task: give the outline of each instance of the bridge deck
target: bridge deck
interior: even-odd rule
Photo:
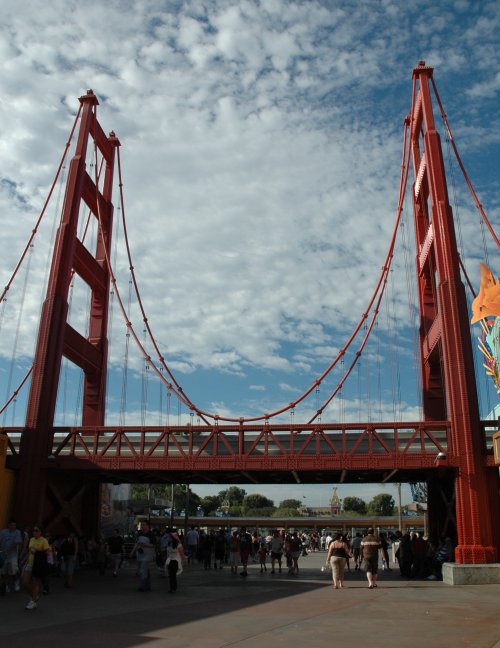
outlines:
[[[446,421],[440,422],[424,422],[280,425],[253,425],[245,424],[208,426],[53,428],[46,464],[49,469],[98,472],[102,481],[134,482],[247,483],[362,483],[395,481],[402,482],[425,481],[428,471],[444,466],[459,467],[462,458],[453,454],[450,423]],[[19,452],[22,435],[36,432],[15,428],[3,428],[9,439],[8,466],[14,469],[19,467],[21,459]],[[485,421],[482,425],[485,451],[484,465],[493,466],[492,439],[497,423]],[[435,463],[438,452],[446,455],[445,462]]]

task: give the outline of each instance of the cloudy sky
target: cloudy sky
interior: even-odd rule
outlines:
[[[126,217],[136,272],[149,321],[175,377],[199,408],[225,416],[254,416],[278,409],[298,398],[322,373],[348,338],[370,298],[386,254],[394,222],[398,193],[404,119],[410,108],[412,70],[421,59],[435,68],[435,78],[458,145],[476,190],[492,221],[498,223],[498,212],[500,51],[498,45],[500,10],[496,2],[414,0],[403,9],[399,1],[160,1],[20,1],[5,3],[0,28],[0,204],[2,223],[1,286],[7,282],[47,195],[79,104],[77,99],[91,87],[99,98],[98,117],[106,133],[114,129],[120,140]],[[331,420],[419,419],[420,413],[415,362],[411,296],[406,277],[413,272],[411,205],[408,199],[387,303],[373,339],[351,381],[323,416]],[[62,186],[58,185],[32,250],[1,309],[0,386],[2,404],[30,366],[54,227],[60,213]],[[167,397],[132,345],[127,353],[124,327],[113,305],[108,422],[157,423],[189,420],[189,413]],[[454,166],[449,169],[450,192],[472,278],[477,280],[479,260],[487,257],[495,271],[492,248],[484,251],[477,215]],[[57,422],[71,425],[77,418],[79,383],[77,372],[66,366],[62,373]],[[341,366],[295,412],[295,421],[308,419],[340,379]],[[124,253],[122,228],[116,229],[113,259],[123,298],[128,303],[128,262]],[[71,322],[84,333],[87,294],[76,281],[71,302]],[[21,424],[25,413],[22,394],[0,424]],[[130,315],[142,340],[142,321],[133,296]],[[482,395],[481,408],[486,415],[493,397]],[[311,498],[327,500],[331,486]],[[127,354],[127,389],[124,393],[124,359]]]

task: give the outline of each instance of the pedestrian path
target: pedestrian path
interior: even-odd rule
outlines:
[[[258,564],[250,565],[248,578],[231,575],[229,569],[205,571],[200,565],[190,565],[179,578],[179,592],[168,595],[168,581],[154,574],[152,592],[138,593],[133,564],[122,570],[116,579],[110,573],[101,578],[93,569],[77,572],[74,589],[66,590],[58,578],[51,578],[51,594],[40,599],[37,610],[24,610],[28,597],[23,591],[0,598],[0,643],[11,648],[33,646],[40,648],[57,647],[64,643],[72,648],[158,648],[261,648],[299,645],[309,648],[330,648],[334,645],[355,646],[367,644],[372,648],[500,648],[500,585],[451,587],[441,582],[402,580],[397,570],[381,572],[378,589],[369,590],[364,572],[352,572],[346,576],[346,589],[336,590],[332,587],[330,574],[320,572],[326,553],[317,553],[301,558],[299,575],[261,573]]]

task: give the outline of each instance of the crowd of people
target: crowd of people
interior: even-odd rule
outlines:
[[[132,549],[128,548],[117,528],[106,538],[78,539],[74,533],[55,538],[43,535],[39,526],[21,532],[13,519],[0,533],[0,595],[25,589],[31,594],[26,609],[36,609],[41,594],[49,594],[49,574],[61,575],[65,588],[72,588],[75,569],[85,566],[95,567],[103,577],[108,569],[116,578],[123,563],[135,558],[140,592],[151,591],[151,570],[156,568],[159,574],[168,578],[169,586],[168,592],[174,594],[178,588],[178,576],[188,564],[197,564],[208,570],[229,568],[231,574],[247,577],[249,563],[257,564],[260,572],[274,574],[286,571],[288,575],[299,575],[299,558],[318,551],[326,551],[325,568],[331,569],[333,585],[336,589],[344,588],[345,571],[351,571],[351,559],[354,571],[365,569],[369,589],[377,588],[378,568],[391,570],[391,563],[399,566],[400,575],[405,578],[441,579],[443,562],[454,562],[454,547],[450,538],[445,538],[438,544],[418,533],[377,534],[370,527],[364,537],[358,532],[353,537],[339,532],[332,535],[326,532],[310,534],[277,530],[265,536],[256,531],[250,533],[243,525],[239,530],[221,529],[217,531],[206,531],[192,526],[185,536],[174,528],[152,529],[148,520],[141,520]],[[392,544],[395,560],[390,560],[389,549]]]

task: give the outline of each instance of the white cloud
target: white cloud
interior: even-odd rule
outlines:
[[[56,0],[33,11],[34,3],[23,0],[5,11],[0,32],[0,116],[3,129],[0,145],[0,207],[3,217],[0,283],[4,285],[43,202],[78,105],[77,97],[92,87],[100,99],[98,118],[106,131],[115,130],[120,140],[126,211],[134,262],[149,320],[181,384],[187,379],[202,407],[212,406],[236,416],[269,409],[283,384],[294,394],[308,387],[342,347],[368,301],[382,264],[392,228],[398,188],[402,126],[411,98],[411,71],[421,56],[437,68],[435,76],[456,123],[455,133],[473,162],[478,162],[479,142],[498,143],[498,115],[481,115],[484,100],[498,95],[497,13],[492,3],[468,13],[459,2],[452,9],[424,1],[402,13],[397,2],[371,3],[289,2],[186,2],[179,5],[117,2],[81,4]],[[35,246],[17,353],[31,356],[40,306],[40,285],[43,280],[52,225],[48,219]],[[17,315],[9,306],[22,292],[22,273],[10,295],[1,331],[6,344],[0,351],[8,359],[16,333]],[[195,379],[201,370],[213,372],[212,384],[230,376],[238,397],[230,392],[208,397]],[[85,332],[86,290],[76,287],[71,321]],[[404,268],[399,260],[395,302],[400,322],[407,317]],[[120,230],[117,272],[125,303],[128,295],[128,262],[123,255],[123,234]],[[111,349],[113,364],[122,363],[124,332],[117,320]],[[464,223],[468,257],[481,258],[480,242]],[[492,193],[493,179],[478,171],[487,199]],[[143,361],[131,350],[130,367],[139,372]],[[133,303],[132,314],[141,338],[142,320]],[[56,216],[57,189],[47,217]],[[385,316],[380,321],[381,332],[390,328]],[[376,366],[378,351],[366,352]],[[255,399],[258,387],[267,401]],[[381,408],[390,416],[389,402]],[[416,404],[414,395],[403,400]]]

